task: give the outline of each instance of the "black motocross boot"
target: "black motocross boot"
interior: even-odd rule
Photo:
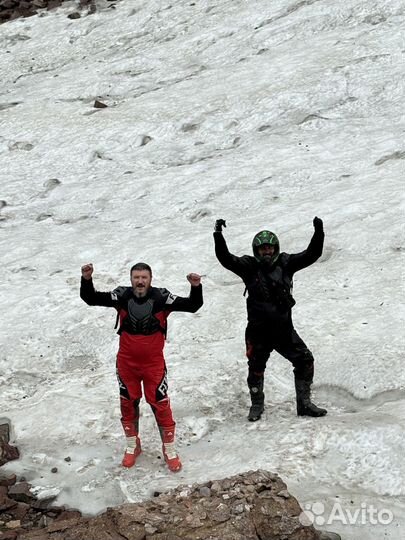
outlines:
[[[317,407],[314,403],[312,403],[310,398],[311,392],[311,387],[312,381],[306,381],[301,379],[295,378],[296,399],[297,405],[297,416],[304,416],[319,417],[327,415],[327,410],[322,408]]]
[[[248,420],[252,422],[259,420],[264,410],[264,400],[265,396],[263,392],[264,380],[263,374],[259,376],[255,375],[254,377],[250,376],[248,378],[248,385],[250,393],[252,406],[251,404],[248,416]]]

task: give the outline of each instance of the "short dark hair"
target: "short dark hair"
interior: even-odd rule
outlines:
[[[149,272],[152,277],[152,271],[151,267],[147,264],[142,262],[138,262],[131,267],[130,271],[130,275],[132,275],[132,272],[135,271],[142,271],[144,270]]]

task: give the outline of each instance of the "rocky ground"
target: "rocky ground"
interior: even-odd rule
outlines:
[[[45,10],[51,10],[61,6],[66,0],[0,0],[0,24],[21,17],[28,17],[39,14]],[[70,0],[69,4],[72,4],[72,10],[67,16],[72,19],[77,19],[84,15],[95,13],[101,0],[78,0],[75,4]],[[103,4],[110,2],[110,7],[113,7],[117,0],[103,0]]]
[[[77,518],[81,516],[80,511],[68,510],[63,507],[52,506],[52,499],[38,501],[30,490],[31,486],[23,478],[17,479],[15,474],[5,474],[0,472],[0,540],[14,540],[31,529],[43,529],[56,521],[63,521],[67,519]],[[10,424],[3,420],[0,424],[0,467],[8,462],[19,458],[19,452],[17,448],[9,444],[10,438]]]
[[[303,520],[302,510],[297,500],[288,492],[287,487],[278,475],[258,469],[231,477],[202,484],[182,485],[166,493],[155,492],[153,499],[139,504],[127,504],[111,508],[97,517],[83,517],[79,511],[53,505],[51,499],[38,500],[31,491],[31,486],[22,477],[17,481],[16,475],[0,475],[0,540],[135,540],[340,540],[339,536],[332,533],[322,533]],[[19,457],[18,449],[10,444],[10,423],[3,420],[0,424],[0,465]]]

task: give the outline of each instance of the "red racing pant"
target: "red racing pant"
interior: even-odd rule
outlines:
[[[174,421],[167,391],[168,387],[165,360],[163,355],[164,337],[160,331],[150,335],[133,335],[123,332],[120,338],[120,344],[117,356],[117,375],[120,392],[121,420],[126,436],[137,436],[139,432],[139,404],[142,397],[142,384],[147,403],[151,406],[162,438],[165,442],[172,442],[168,439],[174,438],[175,421]]]

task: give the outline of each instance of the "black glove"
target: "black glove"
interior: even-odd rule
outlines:
[[[314,217],[313,221],[313,225],[315,230],[323,231],[323,220],[318,217]]]
[[[217,219],[215,223],[215,227],[214,231],[217,232],[222,232],[222,227],[226,227],[226,223],[225,220],[221,219]]]

